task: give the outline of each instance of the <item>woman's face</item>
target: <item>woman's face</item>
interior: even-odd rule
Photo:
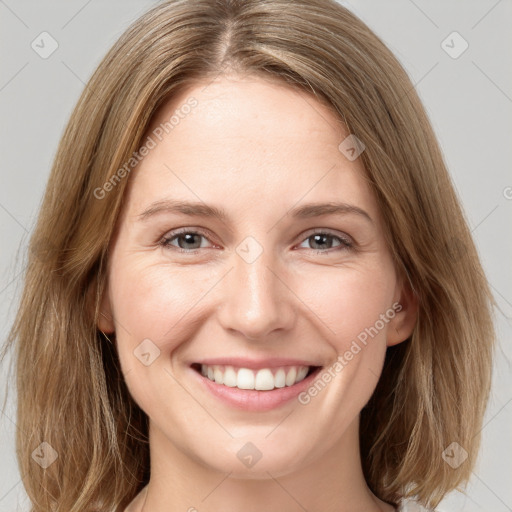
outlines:
[[[131,394],[150,419],[151,441],[161,453],[179,453],[187,460],[240,477],[264,478],[268,471],[277,476],[305,466],[340,445],[344,434],[357,432],[358,414],[371,396],[380,375],[387,346],[408,338],[413,320],[385,242],[376,201],[366,183],[358,148],[348,136],[332,112],[308,95],[259,78],[226,78],[189,88],[160,109],[147,134],[145,156],[129,176],[130,184],[110,256],[108,289],[103,301],[102,330],[115,333],[122,370]],[[324,204],[338,207],[330,212]]]

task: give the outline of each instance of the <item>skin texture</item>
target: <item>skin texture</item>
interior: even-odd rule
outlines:
[[[101,330],[115,334],[122,369],[131,394],[150,419],[151,480],[127,510],[135,512],[214,511],[278,512],[319,511],[328,512],[394,510],[369,492],[361,470],[358,435],[359,413],[370,398],[380,375],[387,347],[407,339],[413,328],[418,306],[396,272],[384,238],[377,202],[366,183],[361,158],[351,161],[337,148],[348,134],[330,110],[309,95],[258,77],[227,76],[189,88],[159,108],[148,134],[192,96],[199,103],[157,144],[132,172],[124,208],[110,249],[108,286],[102,301]],[[189,365],[200,359],[216,357],[294,357],[327,367],[348,350],[356,336],[374,323],[398,301],[403,307],[308,405],[302,405],[296,399],[267,412],[242,411],[224,404],[204,389]],[[227,220],[161,212],[140,220],[139,215],[155,202],[168,199],[200,201],[226,210]],[[342,201],[366,210],[372,221],[354,213],[299,219],[286,215],[292,208],[314,202]],[[147,338],[161,351],[149,367],[141,363],[133,352]],[[248,236],[258,241],[263,252],[250,264],[236,252]],[[263,454],[254,467],[245,467],[236,454],[249,441]],[[172,232],[180,227],[204,235],[188,241]],[[314,230],[333,235],[315,245]],[[167,248],[159,244],[164,236],[174,241]],[[349,237],[355,248],[347,249],[342,242]]]

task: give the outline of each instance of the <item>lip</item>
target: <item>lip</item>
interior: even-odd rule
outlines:
[[[322,366],[310,365],[302,363],[303,366],[317,366],[314,370],[301,381],[289,387],[279,388],[264,391],[256,390],[244,390],[219,384],[205,377],[190,365],[189,368],[193,377],[197,379],[203,388],[221,402],[225,404],[240,410],[247,411],[261,412],[275,409],[289,402],[296,397],[303,391],[308,388],[321,370]],[[272,366],[257,366],[240,366],[254,369],[261,368],[270,368],[274,366],[286,366],[282,363],[277,365],[276,360],[272,360],[275,364]],[[238,364],[224,362],[226,361],[235,361],[232,359],[218,359],[219,363],[208,363],[204,362],[198,364],[230,364],[237,366]]]
[[[228,365],[240,368],[246,368],[256,370],[264,368],[274,368],[284,366],[323,366],[318,362],[289,358],[277,358],[255,359],[236,357],[224,357],[222,358],[212,358],[195,361],[193,362],[200,365],[202,364],[210,366],[217,365]]]

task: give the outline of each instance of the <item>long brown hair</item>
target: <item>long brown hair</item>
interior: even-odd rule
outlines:
[[[380,499],[396,504],[403,496],[414,495],[425,505],[436,506],[447,492],[466,482],[474,465],[480,442],[479,433],[490,387],[494,334],[491,314],[493,300],[431,125],[407,74],[386,46],[363,22],[333,0],[169,0],[153,8],[131,26],[107,54],[83,91],[60,143],[31,242],[21,302],[5,351],[14,345],[18,407],[16,447],[24,485],[35,511],[78,512],[100,510],[122,511],[149,479],[148,419],[127,392],[114,345],[107,343],[97,328],[99,299],[105,286],[108,248],[130,176],[118,180],[101,199],[97,191],[113,178],[138,149],[152,117],[160,105],[183,88],[200,81],[205,83],[225,71],[258,74],[306,91],[327,105],[366,146],[361,156],[369,183],[376,195],[394,261],[419,298],[419,316],[411,338],[388,350],[384,369],[374,394],[361,414],[360,435],[364,474],[370,488]],[[454,441],[467,452],[467,459],[456,469],[445,462],[442,453]],[[44,468],[31,456],[37,448],[56,460]]]

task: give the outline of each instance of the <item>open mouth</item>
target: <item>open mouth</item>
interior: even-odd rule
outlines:
[[[302,366],[292,365],[269,368],[252,369],[227,365],[209,365],[194,363],[190,366],[197,372],[205,378],[220,385],[232,388],[237,388],[242,390],[270,391],[293,386],[314,374],[318,373],[322,367],[320,366]]]

